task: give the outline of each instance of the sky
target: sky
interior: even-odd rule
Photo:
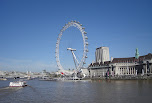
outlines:
[[[152,52],[152,46],[151,48],[152,40],[152,0],[0,0],[0,71],[24,71],[40,72],[45,69],[50,72],[58,69],[56,64],[55,53],[56,44],[58,35],[63,26],[70,21],[73,20],[79,21],[84,26],[87,33],[89,46],[88,47],[89,51],[88,56],[85,67],[86,67],[93,61],[95,61],[95,49],[98,47],[105,46],[109,47],[110,52],[110,56],[115,58],[128,57],[135,57],[135,49],[138,48],[140,55],[145,55]],[[75,53],[78,59],[81,60],[83,48],[83,45],[81,33],[77,28],[69,27],[63,34],[61,40],[59,52],[60,60],[62,67],[68,69],[74,69],[74,64],[72,54],[66,50],[68,46],[69,47],[77,49]]]

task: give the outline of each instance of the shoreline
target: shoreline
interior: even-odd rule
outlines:
[[[112,78],[109,77],[105,78],[107,77],[102,78],[104,77],[101,77],[97,78],[91,78],[91,80],[152,80],[152,77],[110,77]]]

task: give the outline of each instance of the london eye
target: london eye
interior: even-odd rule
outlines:
[[[68,73],[62,66],[60,62],[59,55],[59,51],[60,41],[64,31],[70,27],[72,26],[77,28],[81,32],[83,41],[83,52],[82,57],[80,61],[78,61],[76,56],[74,52],[77,50],[72,48],[67,48],[67,50],[71,51],[73,58],[76,70],[75,68],[75,71],[78,72],[82,69],[84,64],[85,64],[85,61],[87,57],[88,47],[88,41],[87,32],[85,32],[85,28],[81,26],[83,25],[79,23],[81,22],[74,21],[70,21],[72,22],[69,22],[63,26],[62,30],[61,28],[59,35],[58,33],[57,43],[56,41],[56,47],[55,54],[57,65],[58,68],[61,73],[68,74]]]

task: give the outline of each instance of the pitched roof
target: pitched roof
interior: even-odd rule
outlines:
[[[133,62],[144,61],[142,60],[152,59],[152,54],[150,52],[149,54],[142,56],[140,56],[137,60],[135,57],[123,58],[114,58],[112,62],[113,63],[125,63],[129,62],[127,63]]]
[[[150,53],[148,54],[143,56],[139,56],[139,57],[137,60],[135,57],[123,58],[115,58],[111,61],[113,62],[109,61],[105,61],[103,65],[101,61],[100,65],[99,62],[93,63],[90,64],[89,67],[92,66],[100,66],[98,65],[102,66],[106,66],[110,64],[110,63],[127,63],[128,62],[129,63],[138,62],[146,60],[148,60],[152,59],[152,54]]]
[[[89,67],[92,66],[100,66],[98,65],[102,66],[106,66],[110,64],[112,62],[110,61],[105,61],[103,65],[102,61],[100,64],[99,62],[93,63],[90,64]]]

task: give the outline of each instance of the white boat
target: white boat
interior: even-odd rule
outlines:
[[[8,80],[5,78],[0,78],[0,80]]]
[[[26,82],[24,81],[17,81],[15,82],[10,82],[9,87],[23,87],[27,86]]]
[[[30,77],[30,76],[26,79],[28,80],[32,80],[33,78]]]

